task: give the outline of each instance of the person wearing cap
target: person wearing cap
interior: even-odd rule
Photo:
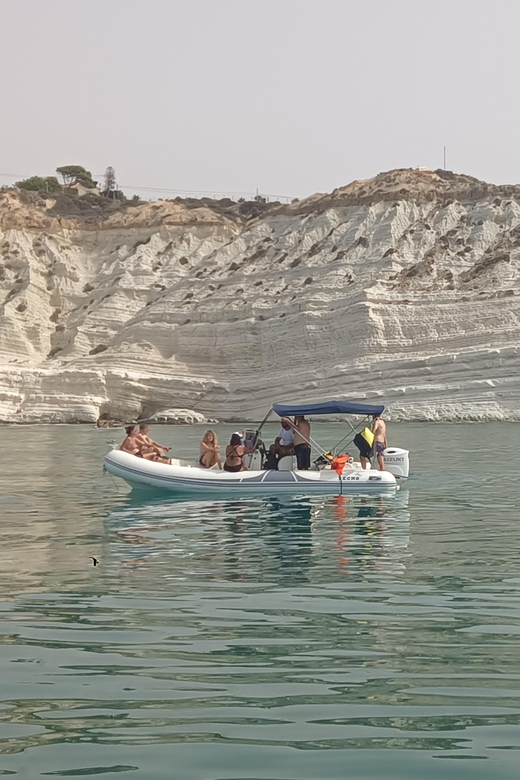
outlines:
[[[270,452],[274,454],[279,459],[294,454],[294,432],[291,426],[290,419],[283,417],[281,420],[281,428],[274,442],[270,447]]]
[[[225,454],[226,456],[223,469],[228,472],[238,472],[247,470],[243,463],[243,458],[247,451],[245,446],[243,445],[240,433],[236,432],[231,435],[230,443],[226,448]]]

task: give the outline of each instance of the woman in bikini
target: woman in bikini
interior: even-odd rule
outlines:
[[[216,464],[217,464],[219,469],[222,469],[222,465],[220,455],[220,450],[217,438],[214,432],[209,429],[205,434],[200,444],[200,454],[199,463],[202,468],[210,468]]]
[[[131,425],[124,428],[127,435],[120,447],[120,450],[139,457],[142,457],[141,449],[141,445],[137,438],[138,434],[138,427],[135,425]]]
[[[243,464],[242,460],[247,451],[246,447],[242,444],[240,435],[238,433],[234,433],[231,438],[230,443],[226,448],[226,459],[223,467],[225,471],[232,472],[246,471],[246,468]]]
[[[120,450],[148,460],[157,460],[158,457],[156,453],[152,452],[143,452],[143,446],[138,436],[139,432],[138,426],[134,425],[131,425],[124,428],[127,435],[120,447]]]

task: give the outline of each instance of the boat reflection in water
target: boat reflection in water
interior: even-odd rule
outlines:
[[[123,568],[137,568],[170,579],[237,580],[259,582],[286,576],[303,583],[330,579],[332,571],[341,576],[363,575],[368,572],[395,574],[404,570],[409,539],[408,491],[401,490],[396,496],[336,496],[332,497],[284,496],[212,501],[188,500],[140,501],[130,494],[126,503],[113,509],[108,516],[108,547],[104,552],[105,558],[115,558]]]

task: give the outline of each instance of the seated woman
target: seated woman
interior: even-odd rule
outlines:
[[[223,467],[225,471],[232,472],[238,472],[247,470],[243,463],[243,458],[247,451],[246,447],[242,443],[240,435],[235,432],[231,437],[230,443],[226,448],[226,459]]]
[[[210,468],[217,464],[219,469],[222,469],[222,466],[219,447],[217,438],[214,432],[209,429],[205,434],[200,444],[200,454],[199,463],[202,468]]]
[[[127,435],[120,447],[120,450],[137,456],[142,458],[141,445],[138,439],[138,427],[135,425],[131,425],[124,428]]]
[[[131,425],[124,428],[127,435],[120,447],[120,450],[148,460],[157,460],[158,457],[156,453],[152,452],[143,452],[143,447],[138,435],[139,427],[135,425]]]

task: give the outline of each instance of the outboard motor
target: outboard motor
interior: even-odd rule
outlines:
[[[392,474],[398,479],[406,479],[409,474],[409,451],[404,449],[392,447],[388,447],[384,452],[384,457],[385,469]],[[378,469],[377,459],[375,459],[375,468]]]

